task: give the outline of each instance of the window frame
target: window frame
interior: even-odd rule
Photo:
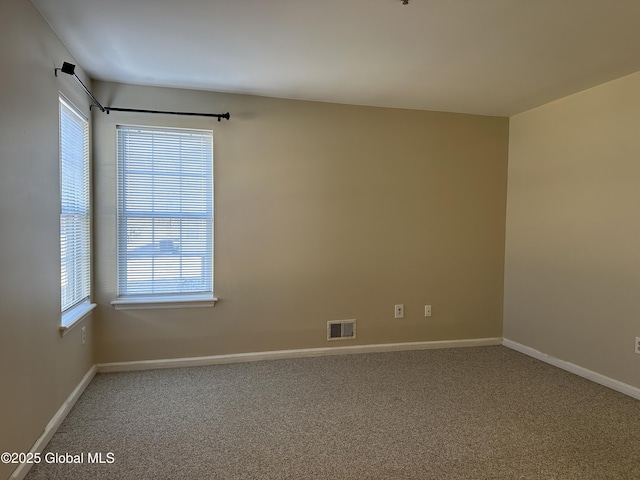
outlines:
[[[60,227],[60,331],[62,335],[86,316],[97,305],[91,302],[92,286],[92,232],[91,174],[90,135],[90,120],[72,102],[59,92],[58,101],[59,125],[59,145]],[[64,264],[71,261],[73,275],[80,274],[84,277],[70,282],[75,285],[80,282],[79,295],[71,295],[71,304],[67,299],[63,285],[65,273],[70,271]],[[81,127],[82,145],[70,144],[64,140],[69,138],[69,132],[64,131],[68,124],[63,119],[63,115],[69,115],[79,121],[75,125]],[[69,244],[69,237],[77,236],[81,239],[75,246],[79,246],[80,254],[67,254],[63,245]],[[73,215],[83,217],[80,231],[70,231],[68,218]],[[76,203],[66,212],[65,204],[69,201],[69,197],[80,197]],[[82,158],[81,173],[69,157]],[[81,183],[73,180],[74,175],[82,177]],[[72,213],[76,210],[83,213]]]
[[[139,125],[117,124],[115,129],[116,137],[116,165],[117,169],[116,180],[116,200],[117,204],[116,219],[116,291],[117,298],[110,303],[117,309],[183,308],[188,307],[210,307],[215,305],[217,299],[214,295],[214,222],[215,217],[214,208],[214,143],[212,130],[191,128],[171,127],[155,125]],[[207,291],[190,292],[142,293],[127,293],[122,283],[127,281],[125,268],[128,263],[126,229],[127,218],[135,218],[137,215],[128,215],[125,211],[127,176],[132,174],[126,171],[127,167],[126,162],[132,160],[124,158],[121,146],[120,134],[124,135],[136,130],[156,135],[176,133],[182,134],[189,133],[204,135],[209,138],[210,144],[208,178],[210,191],[209,212],[204,221],[211,223],[208,229],[209,238],[205,240],[205,246],[209,246],[208,253],[205,263],[208,272],[204,277],[210,282],[206,285]],[[163,218],[162,214],[151,211],[142,212],[151,219]],[[159,172],[149,174],[154,178]],[[183,238],[181,232],[180,241],[181,248]],[[155,225],[150,229],[155,232]],[[152,255],[154,262],[156,257]]]

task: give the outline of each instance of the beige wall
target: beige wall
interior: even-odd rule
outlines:
[[[2,70],[0,81],[0,304],[0,451],[27,452],[56,412],[92,365],[91,322],[84,320],[89,338],[87,344],[81,345],[80,328],[76,327],[63,337],[59,335],[60,315],[58,97],[60,90],[88,114],[88,104],[69,76],[55,78],[53,69],[64,61],[75,62],[29,1],[19,0],[3,0],[0,4],[0,63]],[[0,463],[0,478],[8,478],[14,466]]]
[[[509,165],[505,283],[504,337],[634,386],[640,388],[640,356],[633,353],[634,336],[640,336],[640,226],[638,210],[640,198],[640,72],[560,100],[511,118]]]
[[[96,244],[97,362],[140,360],[342,345],[491,337],[501,336],[508,125],[506,118],[350,106],[94,82],[95,94],[109,106],[232,113],[231,121],[127,113],[95,114]],[[215,293],[221,300],[214,308],[116,311],[108,304],[116,295],[115,248],[115,127],[116,123],[168,125],[214,129],[215,196]],[[353,318],[358,319],[357,341],[326,342],[326,321]],[[393,320],[393,304],[405,303],[406,319]],[[433,318],[423,317],[423,305],[433,304]]]

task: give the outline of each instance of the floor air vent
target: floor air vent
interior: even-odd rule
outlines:
[[[327,321],[327,340],[354,339],[356,336],[356,329],[355,320],[343,320],[339,321]]]

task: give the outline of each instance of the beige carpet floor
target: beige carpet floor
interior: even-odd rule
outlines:
[[[52,439],[44,454],[84,454],[83,464],[40,464],[33,467],[26,479],[224,479],[228,480],[271,479],[381,480],[408,479],[640,479],[640,401],[500,346],[472,348],[352,355],[97,375]],[[102,453],[105,461],[111,451],[114,463],[87,463],[87,453]]]

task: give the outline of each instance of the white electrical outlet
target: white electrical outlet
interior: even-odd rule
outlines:
[[[395,310],[395,314],[394,314],[396,319],[403,318],[404,318],[404,304],[396,304],[394,310]]]
[[[640,337],[635,337],[635,352],[636,354],[640,354]]]
[[[427,317],[431,317],[432,312],[431,307],[431,305],[425,305],[424,310],[424,316]]]
[[[86,328],[84,325],[81,330],[81,339],[83,346],[86,342]]]

